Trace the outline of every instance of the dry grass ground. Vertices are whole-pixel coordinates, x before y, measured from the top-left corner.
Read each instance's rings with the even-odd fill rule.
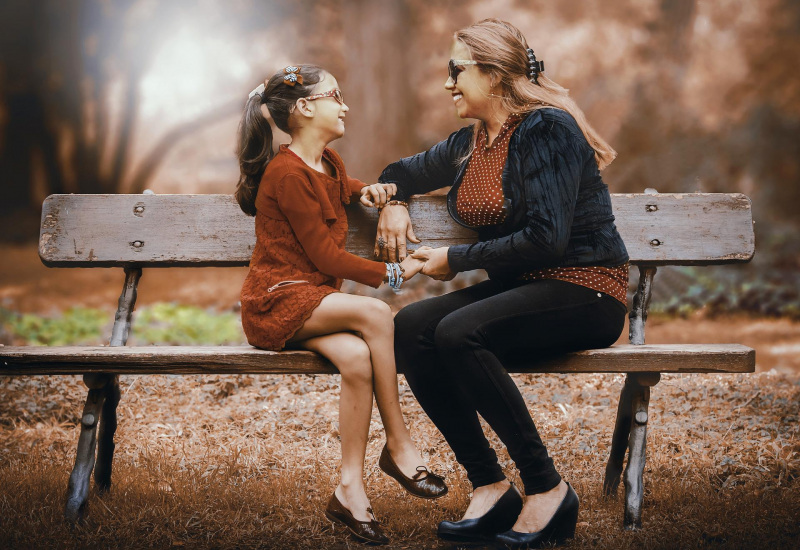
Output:
[[[282,376],[203,377],[147,376],[124,378],[112,492],[103,496],[91,493],[86,522],[71,530],[62,519],[63,498],[79,431],[76,420],[84,391],[79,377],[0,378],[0,546],[18,548],[177,547],[358,548],[342,531],[332,529],[321,513],[336,483],[339,448],[336,417],[338,377]],[[623,380],[621,375],[521,375],[517,377],[555,462],[566,479],[572,482],[583,501],[574,548],[787,548],[800,546],[800,458],[799,427],[800,377],[773,372],[753,375],[668,375],[654,388],[645,480],[644,529],[635,533],[622,530],[622,494],[607,500],[601,497],[602,478],[617,397]],[[452,493],[435,503],[412,499],[376,467],[383,440],[377,412],[373,419],[367,461],[367,486],[377,514],[385,522],[396,548],[442,548],[433,531],[438,520],[457,518],[466,506],[470,487],[451,452],[422,412],[406,385],[401,386],[403,406],[417,442],[429,457],[433,469],[446,474]],[[511,461],[500,455],[509,476],[516,476]]]
[[[79,433],[78,419],[86,391],[79,377],[0,377],[0,548],[258,548],[360,548],[320,514],[336,484],[339,449],[337,426],[338,377],[278,376],[130,376],[121,378],[122,396],[112,490],[106,495],[91,494],[85,523],[71,529],[62,519],[63,500]],[[614,499],[601,498],[602,479],[622,375],[526,375],[516,377],[557,466],[582,497],[580,522],[572,548],[800,548],[800,423],[800,323],[771,319],[731,318],[709,319],[701,315],[688,319],[650,318],[647,342],[740,342],[757,349],[758,375],[665,375],[652,394],[643,531],[627,532],[622,529],[622,489]],[[466,506],[470,489],[464,473],[405,385],[400,386],[407,421],[435,471],[446,474],[452,492],[435,503],[412,499],[376,467],[383,441],[379,419],[375,414],[367,460],[367,485],[376,513],[386,524],[395,548],[444,548],[433,531],[438,520],[458,518]],[[34,246],[0,246],[0,306],[24,313],[55,313],[71,306],[108,308],[110,319],[124,278],[120,269],[45,269],[38,260]],[[146,270],[140,288],[140,305],[169,300],[228,310],[235,305],[245,269]],[[413,287],[403,295],[380,294],[396,309],[432,291]],[[510,477],[516,476],[508,455],[500,455]]]

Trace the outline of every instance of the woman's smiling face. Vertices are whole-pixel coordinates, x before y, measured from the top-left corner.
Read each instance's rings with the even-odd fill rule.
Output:
[[[488,74],[484,73],[477,65],[465,65],[457,67],[463,70],[458,74],[455,83],[449,75],[444,87],[451,93],[458,116],[462,118],[471,118],[486,120],[489,116],[491,111],[490,106],[491,80]],[[471,52],[462,42],[455,40],[451,49],[451,59],[460,60],[472,60]]]

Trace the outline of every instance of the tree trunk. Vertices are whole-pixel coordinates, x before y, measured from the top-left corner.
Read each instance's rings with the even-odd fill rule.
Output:
[[[352,110],[347,116],[347,138],[337,145],[352,176],[373,183],[385,166],[401,157],[414,153],[414,118],[408,114],[415,112],[415,90],[411,89],[408,77],[410,68],[408,56],[411,45],[411,17],[407,4],[399,0],[376,2],[359,0],[342,2],[341,12],[344,41],[345,75],[337,75],[346,91],[345,98]]]

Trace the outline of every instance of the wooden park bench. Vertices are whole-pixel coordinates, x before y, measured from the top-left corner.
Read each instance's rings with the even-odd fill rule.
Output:
[[[122,267],[126,275],[108,347],[0,347],[0,375],[83,375],[89,390],[83,411],[75,465],[70,477],[64,516],[74,522],[82,516],[89,492],[92,470],[98,491],[110,489],[117,405],[120,399],[119,374],[337,374],[332,364],[310,351],[269,352],[248,346],[126,346],[143,267],[247,266],[254,246],[254,219],[243,214],[231,195],[157,195],[147,192],[143,195],[51,195],[43,203],[39,251],[43,263],[50,267]],[[657,266],[726,264],[750,261],[755,251],[750,199],[740,194],[660,194],[648,189],[644,194],[612,194],[616,224],[628,248],[631,262],[639,267],[639,282],[630,313],[630,344],[567,354],[528,365],[514,366],[512,372],[539,373],[628,373],[621,393],[604,484],[605,494],[615,494],[621,478],[626,450],[624,527],[640,528],[650,388],[660,380],[660,373],[739,373],[755,371],[755,350],[741,345],[645,345],[645,323]],[[473,242],[475,235],[449,219],[443,197],[422,196],[412,199],[410,210],[416,233],[426,245],[434,247]],[[371,259],[378,213],[355,204],[348,207],[350,226],[348,250]]]

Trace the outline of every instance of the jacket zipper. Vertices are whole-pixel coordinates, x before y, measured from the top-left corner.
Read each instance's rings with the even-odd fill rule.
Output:
[[[285,280],[287,281],[282,281],[268,288],[266,291],[271,292],[277,289],[294,284],[309,283],[309,281],[303,280]]]

